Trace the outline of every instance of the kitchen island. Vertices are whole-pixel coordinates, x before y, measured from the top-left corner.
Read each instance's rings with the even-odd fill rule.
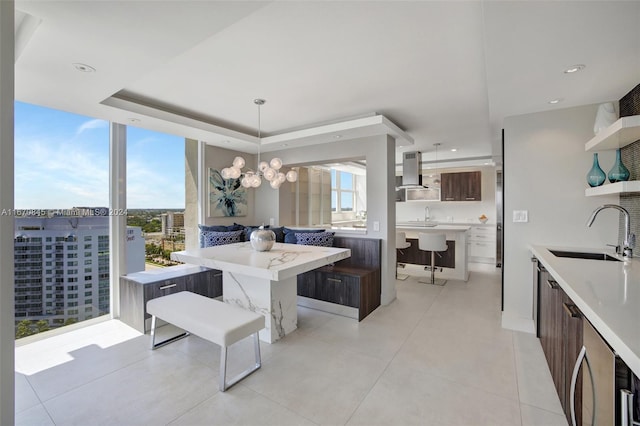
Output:
[[[418,245],[417,239],[419,234],[424,232],[431,233],[445,233],[448,242],[452,242],[450,249],[454,249],[455,253],[453,257],[453,262],[446,267],[443,267],[443,272],[437,277],[456,280],[468,281],[469,277],[468,258],[467,248],[468,232],[471,226],[465,225],[454,225],[417,221],[413,222],[400,222],[396,224],[396,231],[405,232],[408,240],[412,243],[413,250],[417,249]],[[419,263],[420,264],[430,264],[427,262]]]

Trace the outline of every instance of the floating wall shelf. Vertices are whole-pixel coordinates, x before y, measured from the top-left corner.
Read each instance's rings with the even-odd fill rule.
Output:
[[[586,151],[596,151],[618,149],[630,144],[640,139],[640,115],[634,115],[620,118],[610,126],[605,129],[600,131],[596,136],[586,143],[585,148]]]
[[[598,187],[589,188],[585,189],[585,196],[594,196],[625,193],[640,192],[640,181],[626,181],[624,182],[619,182],[608,184],[603,185]]]

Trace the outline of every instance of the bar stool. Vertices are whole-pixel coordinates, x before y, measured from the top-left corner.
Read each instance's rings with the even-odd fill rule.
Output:
[[[407,248],[411,246],[411,242],[406,241],[406,232],[396,232],[396,248],[398,252],[402,253],[402,250]],[[405,274],[397,274],[397,267],[403,267],[406,265],[396,262],[396,279],[401,280],[406,280],[409,276]]]
[[[425,251],[431,251],[431,277],[430,281],[422,280],[418,280],[418,282],[442,286],[447,282],[445,279],[435,279],[435,256],[436,252],[446,251],[448,247],[446,243],[446,234],[430,233],[420,233],[418,241],[419,249]]]

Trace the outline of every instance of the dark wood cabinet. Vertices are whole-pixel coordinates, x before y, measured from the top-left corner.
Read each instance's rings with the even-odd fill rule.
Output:
[[[471,172],[443,173],[441,175],[441,201],[481,201],[481,171],[473,171]]]
[[[298,295],[335,304],[357,308],[359,322],[363,319],[380,305],[381,290],[380,285],[380,271],[369,268],[343,267],[339,266],[327,266],[299,275],[297,281]]]
[[[431,251],[424,251],[419,249],[418,239],[413,239],[409,238],[406,240],[412,244],[406,249],[398,250],[397,259],[397,263],[403,263],[421,265],[431,265]],[[436,266],[439,267],[455,268],[455,252],[456,248],[454,240],[447,240],[447,250],[443,252],[436,252],[435,261]]]
[[[120,277],[120,320],[130,326],[143,333],[148,332],[150,315],[146,312],[146,304],[148,300],[182,291],[188,291],[210,297],[218,297],[222,295],[222,271],[197,266],[185,267],[181,265],[177,267],[170,267],[161,272],[138,272]]]
[[[381,240],[377,239],[342,237],[334,237],[334,246],[351,249],[351,256],[332,265],[329,265],[298,275],[297,280],[297,295],[304,297],[357,309],[357,317],[359,322],[376,309],[381,304]]]
[[[562,342],[563,338],[562,321],[562,293],[556,281],[547,272],[541,275],[542,279],[539,283],[540,329],[539,337],[558,395],[563,395],[565,386],[564,381]]]
[[[568,423],[571,424],[570,403],[571,405],[570,396],[571,380],[575,363],[578,357],[583,344],[583,320],[581,312],[565,292],[560,289],[562,293],[562,306],[563,310],[562,317],[563,341],[562,343],[563,351],[564,396],[561,400]],[[575,397],[575,404],[576,420],[578,425],[582,424],[582,368],[577,377]]]
[[[562,406],[569,423],[571,422],[570,405],[570,394],[571,378],[574,366],[582,345],[582,316],[579,310],[543,265],[539,263],[536,274],[538,296],[536,325],[538,336],[558,395]],[[581,413],[581,401],[582,377],[580,372],[577,383],[575,400],[577,419]]]

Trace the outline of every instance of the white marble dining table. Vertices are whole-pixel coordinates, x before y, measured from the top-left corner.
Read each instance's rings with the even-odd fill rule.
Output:
[[[261,340],[272,344],[297,328],[297,275],[349,257],[351,253],[349,249],[333,247],[324,247],[283,243],[275,243],[271,250],[262,252],[254,250],[249,242],[231,244],[173,252],[171,258],[185,263],[198,265],[223,271],[223,301],[265,315],[265,328],[259,334]]]

